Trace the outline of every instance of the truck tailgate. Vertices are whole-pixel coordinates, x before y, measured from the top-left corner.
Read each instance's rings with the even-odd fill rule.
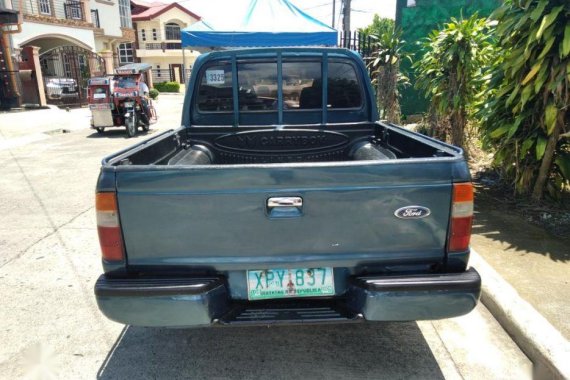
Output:
[[[190,266],[218,270],[261,269],[274,266],[287,267],[311,266],[362,267],[375,264],[432,263],[441,262],[444,257],[452,190],[452,162],[445,160],[424,161],[402,160],[381,163],[289,165],[260,165],[162,168],[158,167],[118,167],[116,173],[119,211],[129,266]],[[266,201],[275,197],[298,197],[302,199],[302,207],[289,208],[289,212],[271,214]],[[394,211],[407,206],[423,206],[431,211],[429,216],[417,219],[397,218]]]

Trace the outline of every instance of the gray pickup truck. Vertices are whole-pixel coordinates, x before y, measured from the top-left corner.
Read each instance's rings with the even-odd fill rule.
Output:
[[[96,189],[97,220],[104,272],[95,284],[95,294],[100,309],[109,319],[130,325],[178,327],[291,323],[310,323],[441,319],[469,313],[478,303],[482,283],[477,272],[468,266],[474,191],[461,149],[378,120],[374,94],[363,62],[355,53],[342,49],[267,48],[214,52],[198,57],[185,96],[181,127],[161,134],[104,159]]]

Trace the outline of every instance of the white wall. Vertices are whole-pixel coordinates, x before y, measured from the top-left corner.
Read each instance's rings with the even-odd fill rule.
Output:
[[[21,33],[12,34],[14,46],[19,46],[23,43],[25,43],[31,39],[43,36],[47,38],[60,38],[70,41],[70,45],[78,45],[75,41],[79,41],[88,48],[93,51],[95,50],[95,44],[93,30],[75,27],[71,27],[49,24],[34,23],[25,21],[23,24]]]
[[[120,20],[119,6],[117,0],[113,1],[104,1],[106,2],[91,0],[90,3],[90,9],[97,9],[99,14],[100,27],[104,29],[104,34],[107,36],[112,36],[121,37],[122,35]]]
[[[151,21],[143,21],[135,22],[137,26],[138,38],[140,46],[144,48],[144,43],[157,43],[162,42],[162,38],[163,30],[161,30],[161,26],[159,22],[153,20]],[[156,28],[157,34],[157,40],[154,40],[152,30]],[[143,41],[142,37],[142,33],[143,29],[145,31],[146,41]]]

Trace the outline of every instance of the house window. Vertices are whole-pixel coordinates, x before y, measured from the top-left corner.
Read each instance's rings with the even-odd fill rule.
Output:
[[[69,1],[64,4],[65,14],[66,14],[66,18],[70,19],[81,20],[83,19],[82,12],[82,4],[78,1]]]
[[[146,41],[146,34],[145,29],[141,29],[141,35],[142,41]]]
[[[128,28],[132,28],[131,12],[130,7],[130,0],[118,0],[120,17],[121,27]]]
[[[50,0],[38,0],[39,12],[42,14],[51,15],[51,7]]]
[[[118,48],[119,61],[121,65],[122,64],[133,63],[134,61],[134,57],[133,52],[132,43],[121,43]]]
[[[156,29],[152,29],[153,39],[155,42],[157,39],[157,31]]]
[[[166,40],[179,40],[181,39],[180,34],[180,27],[178,24],[172,23],[167,23],[165,26],[165,30]]]

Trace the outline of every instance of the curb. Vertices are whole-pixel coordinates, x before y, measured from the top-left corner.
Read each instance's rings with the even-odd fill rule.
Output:
[[[535,308],[522,298],[514,288],[508,283],[477,253],[471,249],[470,265],[476,268],[482,277],[482,293],[481,300],[487,308],[525,354],[530,358],[534,365],[534,378],[570,379],[570,344],[557,329],[552,326]]]

